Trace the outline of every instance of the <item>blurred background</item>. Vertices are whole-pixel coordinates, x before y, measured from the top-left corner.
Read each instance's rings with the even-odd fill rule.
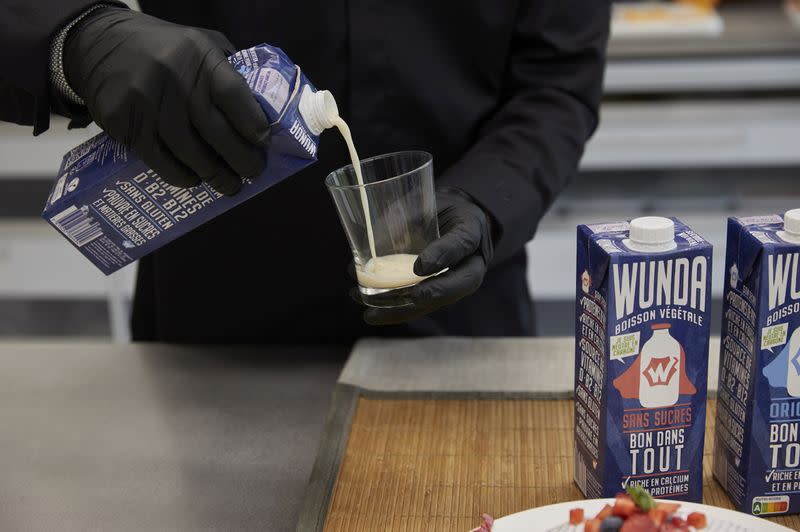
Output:
[[[535,240],[528,244],[530,257],[529,281],[536,305],[540,335],[573,335],[575,226],[584,223],[618,220],[646,214],[676,215],[715,244],[715,299],[720,299],[726,217],[747,214],[780,213],[800,204],[800,0],[728,0],[695,2],[615,2],[601,125],[587,149],[580,173],[543,220]],[[30,128],[0,123],[0,338],[78,337],[125,342],[129,337],[127,323],[135,272],[134,265],[106,278],[39,217],[64,152],[100,131],[96,128],[68,131],[64,120],[54,119],[52,128],[34,142]]]

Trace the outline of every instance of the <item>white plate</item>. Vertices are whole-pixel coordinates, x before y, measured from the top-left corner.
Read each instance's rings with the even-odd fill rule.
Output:
[[[591,518],[599,512],[605,504],[613,505],[614,499],[592,499],[561,503],[532,509],[496,519],[494,523],[493,532],[529,532],[533,531],[554,532],[583,532],[583,525],[573,526],[568,524],[570,509],[583,507],[586,518]],[[660,500],[658,502],[674,502],[682,505],[676,514],[685,518],[688,514],[695,511],[705,513],[709,526],[702,531],[712,532],[716,531],[737,532],[753,531],[760,532],[791,532],[790,529],[764,519],[738,512],[717,507],[687,502]]]

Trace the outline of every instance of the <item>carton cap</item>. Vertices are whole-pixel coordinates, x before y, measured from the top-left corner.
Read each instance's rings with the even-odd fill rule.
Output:
[[[333,127],[336,121],[339,117],[338,107],[332,93],[326,90],[322,90],[314,92],[307,84],[303,90],[298,106],[299,111],[306,123],[309,129],[313,134],[318,136],[326,129]]]
[[[668,245],[674,242],[674,234],[675,232],[674,223],[670,218],[651,216],[635,218],[630,223],[630,239],[632,243],[643,247],[662,246]]]
[[[800,238],[800,209],[794,209],[786,212],[784,216],[784,231],[792,236]]]

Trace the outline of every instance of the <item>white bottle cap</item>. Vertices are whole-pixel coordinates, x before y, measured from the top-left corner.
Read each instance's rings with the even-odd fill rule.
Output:
[[[334,127],[336,121],[339,117],[338,107],[332,93],[326,90],[322,90],[314,92],[307,84],[303,89],[298,106],[299,111],[312,134],[319,136],[326,129]]]
[[[674,239],[675,231],[674,223],[671,219],[663,217],[648,216],[634,219],[630,222],[630,238],[625,240],[624,244],[631,249],[637,251],[654,252],[671,250],[677,246]]]
[[[800,237],[800,209],[794,209],[786,212],[784,216],[784,231],[789,234],[793,236]]]
[[[785,241],[791,243],[800,243],[800,208],[787,211],[784,215],[784,224],[783,231],[778,231],[778,236]]]

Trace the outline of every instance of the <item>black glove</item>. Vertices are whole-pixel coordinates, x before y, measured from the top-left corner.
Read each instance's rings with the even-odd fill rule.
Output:
[[[173,24],[132,10],[110,7],[95,10],[71,30],[64,48],[64,66],[68,81],[78,95],[83,98],[94,121],[112,137],[130,148],[168,183],[182,187],[195,186],[203,179],[223,194],[235,194],[241,186],[241,177],[255,177],[265,168],[264,147],[268,139],[269,122],[243,79],[227,62],[226,56],[235,51],[233,45],[219,32]]]
[[[405,322],[422,316],[459,300],[475,292],[480,286],[493,255],[493,248],[489,216],[465,193],[455,188],[439,188],[436,194],[439,226],[441,237],[427,246],[419,255],[414,265],[414,274],[427,277],[449,267],[448,271],[419,283],[411,291],[412,306],[389,309],[369,308],[364,312],[364,320],[371,325],[384,325]]]

